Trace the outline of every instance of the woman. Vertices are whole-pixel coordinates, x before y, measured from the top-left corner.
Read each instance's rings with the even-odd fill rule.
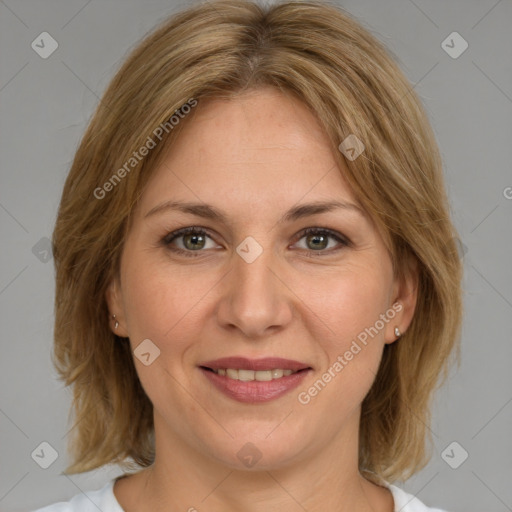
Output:
[[[113,462],[134,471],[112,480],[101,489],[40,511],[100,509],[104,512],[276,510],[405,512],[436,511],[391,483],[415,474],[429,460],[425,446],[432,394],[458,346],[461,317],[461,266],[444,186],[440,158],[427,118],[412,88],[380,43],[345,13],[325,3],[288,2],[266,8],[241,0],[224,0],[195,6],[168,19],[132,52],[105,93],[78,150],[64,188],[53,239],[56,270],[55,364],[65,384],[73,386],[75,419],[68,474],[86,472]]]

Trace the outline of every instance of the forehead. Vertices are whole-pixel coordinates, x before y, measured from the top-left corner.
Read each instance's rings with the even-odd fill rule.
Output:
[[[238,95],[229,99],[214,99],[198,104],[192,118],[186,124],[155,170],[140,203],[146,210],[164,199],[197,200],[220,205],[224,209],[230,206],[261,206],[285,209],[301,200],[335,199],[356,201],[343,175],[345,169],[334,157],[329,141],[316,118],[302,102],[290,95],[286,95],[273,88],[267,88]]]

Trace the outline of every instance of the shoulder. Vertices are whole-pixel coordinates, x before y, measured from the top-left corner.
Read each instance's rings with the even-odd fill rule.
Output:
[[[419,499],[396,486],[392,485],[388,483],[387,485],[393,496],[395,504],[395,511],[406,512],[449,512],[438,508],[431,508],[422,503]]]
[[[36,510],[32,512],[98,512],[99,509],[103,512],[124,512],[117,501],[113,492],[113,487],[115,478],[107,483],[100,489],[85,492],[77,494],[68,501],[64,502],[57,502]]]

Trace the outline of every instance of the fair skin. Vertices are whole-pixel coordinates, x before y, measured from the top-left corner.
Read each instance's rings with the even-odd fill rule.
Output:
[[[109,308],[119,323],[116,334],[129,337],[132,350],[149,338],[161,353],[148,367],[133,357],[140,380],[154,407],[156,458],[152,467],[117,481],[113,491],[125,512],[188,510],[219,512],[244,511],[393,512],[391,492],[364,479],[358,469],[358,433],[361,405],[375,378],[385,345],[396,341],[395,325],[404,333],[412,320],[416,298],[415,278],[395,279],[386,245],[367,215],[354,208],[340,208],[278,223],[288,209],[311,202],[340,201],[361,207],[349,188],[315,117],[298,100],[266,87],[231,99],[200,103],[176,143],[155,170],[135,210],[121,259],[120,278],[111,282],[107,294]],[[274,356],[305,362],[311,369],[298,388],[264,403],[240,403],[212,386],[199,367],[201,362],[229,356],[255,358]],[[403,307],[308,404],[299,403],[298,394],[310,388],[350,347],[357,335],[375,323],[395,303]],[[226,222],[168,209],[145,217],[151,209],[169,200],[209,204],[226,215]],[[235,251],[248,235],[257,241],[263,252],[250,264]],[[246,443],[253,443],[262,457],[249,469],[236,455]],[[177,229],[191,226],[202,227],[208,236],[183,235],[166,246],[161,240]],[[301,234],[309,228],[328,228],[350,241],[346,246],[329,236]],[[196,258],[172,252],[170,247],[181,248]]]

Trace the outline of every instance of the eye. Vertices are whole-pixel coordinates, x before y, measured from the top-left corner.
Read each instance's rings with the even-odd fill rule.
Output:
[[[349,240],[339,233],[325,228],[308,228],[301,232],[299,240],[305,239],[306,246],[305,249],[308,255],[313,257],[320,256],[326,253],[329,254],[342,248],[350,245]],[[334,248],[330,247],[330,250],[323,250],[329,248],[329,239],[335,240],[341,247]]]
[[[199,252],[203,249],[208,248],[213,248],[206,246],[207,239],[212,239],[204,229],[197,227],[186,227],[173,232],[169,234],[163,239],[163,243],[172,251],[187,256],[194,257],[200,254],[192,254],[195,252]],[[179,241],[178,247],[171,246],[175,241]]]
[[[189,257],[195,257],[199,256],[203,249],[213,249],[213,246],[208,247],[208,240],[212,241],[211,237],[203,228],[197,227],[186,227],[173,232],[166,235],[162,241],[164,245],[173,252]],[[332,253],[342,248],[350,245],[350,241],[345,237],[339,233],[326,228],[307,228],[300,233],[298,241],[305,239],[306,247],[301,247],[306,251],[307,255],[314,257]],[[329,239],[334,240],[340,247],[329,247]]]

